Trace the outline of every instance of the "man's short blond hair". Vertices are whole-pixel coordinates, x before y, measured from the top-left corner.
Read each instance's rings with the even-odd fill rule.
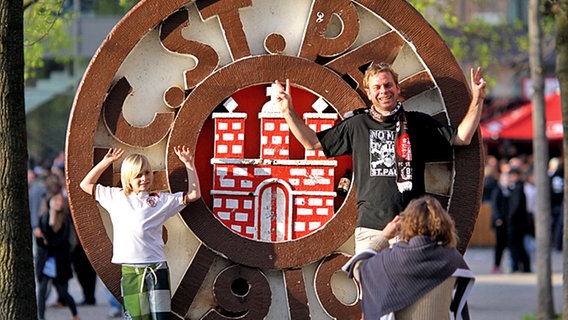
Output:
[[[398,85],[398,75],[394,70],[391,65],[387,63],[382,62],[380,63],[371,63],[367,69],[366,68],[365,74],[363,80],[363,85],[365,89],[369,89],[369,79],[376,74],[383,72],[390,72],[396,84]]]

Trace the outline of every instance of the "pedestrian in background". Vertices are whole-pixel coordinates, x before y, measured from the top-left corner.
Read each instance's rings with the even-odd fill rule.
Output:
[[[491,205],[492,209],[491,214],[491,225],[495,233],[494,258],[492,273],[502,273],[501,267],[502,257],[504,252],[507,247],[508,237],[508,227],[509,197],[510,196],[508,172],[501,172],[499,179],[498,187],[493,190],[491,197]]]
[[[564,167],[562,158],[552,158],[549,162],[549,170],[551,189],[551,209],[552,213],[551,232],[551,246],[558,251],[562,251],[562,244],[564,220],[563,216],[564,216],[563,204],[564,200],[564,187],[565,183],[564,178]]]
[[[67,290],[68,286],[68,282],[73,276],[71,264],[71,257],[69,237],[72,228],[72,224],[67,206],[63,194],[59,192],[54,194],[47,199],[47,212],[40,216],[38,226],[39,231],[36,235],[37,244],[36,267],[36,275],[38,283],[38,292],[37,296],[38,304],[38,315],[39,319],[45,319],[45,311],[47,295],[50,281],[55,288],[59,297],[70,310],[74,320],[80,320],[78,314],[75,301]]]
[[[520,271],[525,272],[531,272],[530,258],[526,250],[524,242],[524,238],[527,232],[527,221],[528,217],[526,196],[524,190],[524,183],[521,178],[521,173],[519,168],[515,167],[511,167],[508,174],[509,178],[509,188],[508,215],[507,219],[508,229],[508,246],[510,251],[512,263],[512,272]]]

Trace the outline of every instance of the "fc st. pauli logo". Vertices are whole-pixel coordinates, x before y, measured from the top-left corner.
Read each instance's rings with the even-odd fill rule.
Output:
[[[77,93],[69,125],[67,141],[67,172],[69,196],[77,232],[91,261],[104,283],[119,297],[120,268],[110,263],[112,227],[106,213],[78,187],[80,180],[111,146],[147,155],[153,165],[155,190],[180,191],[187,187],[185,170],[171,148],[176,145],[187,144],[195,154],[203,197],[166,222],[164,230],[165,250],[171,274],[173,314],[183,319],[360,319],[357,292],[353,282],[337,271],[353,252],[352,236],[357,217],[355,193],[353,189],[345,198],[335,195],[334,188],[350,164],[350,158],[325,159],[322,155],[307,153],[289,133],[278,114],[265,105],[269,100],[267,91],[274,80],[291,80],[295,106],[302,117],[319,131],[341,119],[344,113],[367,105],[362,86],[363,71],[372,62],[390,62],[399,73],[405,110],[419,110],[449,124],[459,123],[466,111],[469,94],[463,73],[441,38],[406,1],[291,0],[145,1],[138,3],[114,28],[91,61]],[[478,209],[481,154],[478,140],[471,145],[426,165],[427,190],[447,203],[456,220],[463,250],[468,243]],[[119,164],[102,176],[100,183],[115,186],[119,180]]]

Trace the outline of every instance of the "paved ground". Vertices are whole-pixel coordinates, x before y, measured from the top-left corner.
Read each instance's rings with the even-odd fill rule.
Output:
[[[120,319],[123,317],[111,317],[109,316],[111,309],[106,294],[106,289],[100,281],[98,281],[96,289],[96,297],[97,301],[96,305],[78,305],[78,314],[81,320],[93,320],[116,319]],[[66,307],[53,307],[56,294],[53,289],[47,301],[46,320],[63,320],[72,319],[70,310]],[[83,299],[82,291],[75,277],[69,281],[69,292],[74,298],[77,304],[80,304]]]
[[[513,273],[491,274],[493,252],[491,248],[470,248],[466,253],[465,257],[476,276],[476,282],[469,300],[471,318],[475,320],[520,320],[524,316],[534,315],[536,311],[537,300],[536,295],[536,274]],[[78,306],[79,314],[82,320],[94,320],[109,319],[108,315],[110,307],[105,295],[105,290],[101,282],[97,287],[97,306]],[[555,301],[555,310],[559,313],[562,308],[562,255],[558,252],[553,252],[553,282]],[[48,307],[46,314],[47,320],[62,320],[71,319],[70,311],[66,308],[60,308]],[[82,300],[82,295],[75,278],[70,283],[70,291],[78,303]],[[49,300],[47,305],[52,305],[53,301]],[[54,299],[55,293],[49,298]]]
[[[533,273],[515,273],[491,274],[491,270],[493,258],[493,250],[485,248],[469,248],[466,253],[465,257],[476,276],[476,282],[469,299],[470,312],[472,319],[491,320],[518,320],[525,316],[535,315],[537,308],[536,271],[534,267],[534,253],[531,260],[533,264]],[[554,299],[554,305],[556,313],[560,313],[562,309],[562,256],[560,252],[552,251],[552,267],[553,275],[552,279]],[[507,264],[506,257],[503,264]]]

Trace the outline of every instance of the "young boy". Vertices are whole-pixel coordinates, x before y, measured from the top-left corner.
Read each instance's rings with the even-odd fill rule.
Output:
[[[170,319],[171,301],[169,271],[166,260],[162,235],[162,226],[167,219],[182,210],[187,204],[201,198],[199,183],[191,151],[185,146],[175,146],[173,150],[186,167],[188,180],[188,189],[187,193],[150,192],[153,179],[152,168],[147,158],[140,154],[131,154],[124,159],[121,168],[121,176],[122,188],[101,186],[97,181],[105,170],[124,155],[124,150],[119,148],[110,150],[98,164],[94,166],[80,183],[81,189],[94,197],[99,204],[108,211],[113,227],[113,256],[111,262],[122,266],[121,288],[126,319]]]

